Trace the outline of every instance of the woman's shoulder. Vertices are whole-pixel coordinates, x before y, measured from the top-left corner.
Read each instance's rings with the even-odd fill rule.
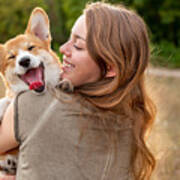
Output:
[[[44,102],[45,100],[54,99],[69,100],[73,99],[73,94],[70,94],[63,91],[59,89],[55,88],[49,88],[47,89],[43,92],[42,93],[38,93],[34,91],[30,90],[21,92],[16,96],[16,99],[20,99],[20,100],[28,102],[31,101],[35,101],[33,100],[38,101],[36,100]]]
[[[15,101],[16,106],[21,107],[24,109],[31,108],[31,109],[34,108],[38,107],[42,109],[44,107],[49,106],[53,103],[56,106],[62,107],[64,110],[64,108],[69,109],[69,108],[74,109],[80,109],[80,104],[79,97],[77,96],[73,93],[67,93],[58,88],[48,88],[47,90],[42,93],[37,93],[33,91],[25,91],[20,93],[16,96]]]

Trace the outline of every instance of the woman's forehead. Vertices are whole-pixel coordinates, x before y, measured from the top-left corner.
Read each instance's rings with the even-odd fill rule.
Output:
[[[81,38],[79,39],[84,39],[85,40],[86,39],[87,29],[86,28],[85,15],[81,15],[76,21],[72,29],[71,33],[78,36],[79,37]]]

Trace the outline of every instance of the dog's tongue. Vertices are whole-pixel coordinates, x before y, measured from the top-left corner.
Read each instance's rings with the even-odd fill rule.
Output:
[[[29,90],[30,89],[32,90],[37,89],[44,85],[43,80],[43,68],[41,67],[37,67],[39,68],[32,69],[30,70],[25,74],[21,77],[29,86]]]

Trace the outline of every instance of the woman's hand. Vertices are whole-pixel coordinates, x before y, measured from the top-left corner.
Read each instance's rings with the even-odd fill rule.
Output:
[[[15,180],[15,176],[7,175],[5,175],[1,177],[0,176],[0,180]]]

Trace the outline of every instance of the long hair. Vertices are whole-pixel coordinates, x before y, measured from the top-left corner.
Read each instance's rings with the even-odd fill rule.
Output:
[[[86,40],[88,52],[92,58],[99,66],[102,72],[101,79],[97,82],[84,85],[75,89],[75,91],[79,93],[87,100],[101,110],[106,111],[110,111],[118,115],[124,114],[127,117],[133,121],[133,129],[134,145],[132,151],[131,163],[133,174],[136,180],[142,180],[149,179],[155,166],[155,159],[145,143],[147,131],[150,129],[155,117],[156,111],[155,105],[153,103],[146,93],[144,82],[144,73],[149,61],[149,40],[146,26],[144,22],[136,13],[121,6],[115,6],[100,2],[88,4],[84,12],[86,19],[87,33]],[[106,78],[105,74],[106,74],[109,65],[115,67],[116,76],[112,78]],[[102,125],[105,129],[110,123],[102,121]],[[120,120],[113,122],[118,124]],[[109,132],[106,132],[111,136],[113,135]]]

